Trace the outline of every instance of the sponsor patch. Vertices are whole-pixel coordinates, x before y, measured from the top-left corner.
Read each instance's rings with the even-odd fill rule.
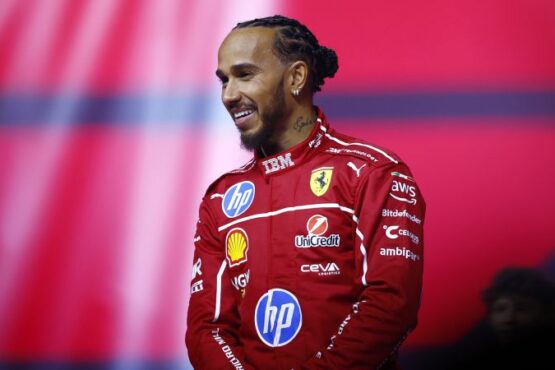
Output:
[[[404,229],[400,229],[400,226],[394,225],[390,226],[384,225],[383,227],[385,231],[386,236],[390,239],[396,239],[400,237],[398,236],[405,236],[411,239],[411,241],[416,245],[420,244],[419,243],[419,237],[413,233],[409,230]]]
[[[322,235],[327,231],[328,227],[328,221],[326,217],[318,214],[316,215],[311,216],[307,222],[307,230],[309,234],[318,235]]]
[[[360,172],[365,166],[366,168],[366,164],[364,164],[360,167],[356,167],[356,165],[352,162],[349,161],[347,164],[348,167],[352,169],[356,173],[357,177],[360,177]]]
[[[407,175],[403,174],[399,172],[391,172],[392,177],[393,176],[396,176],[412,182],[414,182],[414,179],[411,177]]]
[[[203,280],[199,280],[191,285],[190,293],[191,295],[195,293],[199,292],[203,290]]]
[[[319,197],[324,195],[328,190],[332,179],[333,171],[333,167],[324,167],[313,170],[310,179],[310,187],[314,195]]]
[[[248,237],[246,233],[243,229],[239,228],[232,228],[228,233],[226,237],[226,257],[228,261],[230,268],[241,264],[247,261],[247,255],[249,244]]]
[[[236,289],[241,292],[242,297],[244,297],[246,288],[249,282],[250,270],[247,270],[247,271],[234,277],[233,278],[231,282],[232,282],[232,284],[235,288]]]
[[[232,186],[224,193],[222,204],[222,209],[225,215],[229,218],[234,218],[244,213],[251,205],[254,199],[255,193],[255,187],[253,183],[249,181],[243,181]]]
[[[265,174],[269,174],[295,165],[291,158],[291,153],[287,153],[284,155],[279,155],[276,157],[270,158],[266,160],[262,161],[262,163],[265,169]]]
[[[202,261],[200,257],[199,257],[195,263],[193,265],[192,271],[192,275],[191,280],[193,280],[198,276],[202,275],[201,266],[202,268]]]
[[[394,256],[403,257],[407,259],[409,259],[413,261],[417,261],[420,260],[420,256],[407,249],[404,247],[402,248],[397,247],[393,248],[380,248],[380,253],[378,253],[382,256]]]
[[[306,225],[308,233],[307,235],[295,235],[295,246],[298,248],[327,247],[339,247],[340,243],[340,238],[339,234],[332,234],[328,236],[322,236],[328,231],[328,221],[326,217],[318,214],[310,217]]]
[[[270,290],[260,297],[256,306],[254,317],[256,330],[259,337],[263,343],[271,347],[281,347],[291,342],[298,334],[302,326],[302,313],[301,308],[297,299],[291,292],[278,288]]]
[[[237,370],[243,370],[244,368],[240,360],[236,357],[231,348],[219,334],[219,328],[212,331],[213,338],[220,347],[224,354],[228,359],[231,366]]]
[[[354,154],[365,157],[369,159],[373,162],[378,162],[378,159],[377,159],[369,153],[362,151],[354,149],[339,148],[335,148],[331,147],[333,148],[328,148],[326,151],[330,153],[339,154],[345,153],[350,154]]]
[[[398,172],[391,172],[391,175],[397,178],[393,180],[389,195],[393,198],[399,201],[415,205],[417,203],[416,194],[416,186],[410,183],[414,182],[414,179],[408,176]]]
[[[200,257],[199,257],[193,265],[192,270],[191,281],[202,275],[201,266],[202,268],[202,261]],[[191,284],[190,290],[190,294],[193,294],[199,292],[203,290],[203,280],[201,279]]]
[[[310,148],[316,148],[320,146],[322,137],[323,136],[321,133],[317,133],[317,134],[314,139],[310,141],[308,145],[309,145]]]
[[[329,262],[322,264],[305,264],[301,265],[301,272],[306,273],[316,273],[320,276],[340,275],[340,270],[337,264],[333,262]]]
[[[421,219],[420,219],[414,215],[411,214],[405,210],[399,210],[395,209],[395,210],[386,209],[382,209],[382,217],[391,217],[395,218],[399,217],[403,217],[407,218],[413,222],[417,224],[421,224]]]

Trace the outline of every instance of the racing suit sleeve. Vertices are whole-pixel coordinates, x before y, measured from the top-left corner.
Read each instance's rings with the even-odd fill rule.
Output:
[[[240,324],[236,297],[228,275],[228,267],[225,255],[223,243],[218,237],[217,227],[211,214],[205,197],[201,205],[197,230],[194,240],[195,246],[193,262],[191,285],[191,293],[189,303],[185,340],[190,361],[195,369],[252,369],[244,362],[244,353],[239,340],[238,331]]]
[[[318,353],[300,368],[305,369],[379,369],[396,357],[397,349],[408,334],[416,325],[421,292],[423,265],[423,228],[425,204],[420,192],[407,167],[402,163],[391,166],[375,168],[367,172],[361,178],[355,201],[356,228],[355,247],[356,278],[363,287],[358,302],[353,302],[352,310],[340,325],[337,332],[331,337],[329,346]]]

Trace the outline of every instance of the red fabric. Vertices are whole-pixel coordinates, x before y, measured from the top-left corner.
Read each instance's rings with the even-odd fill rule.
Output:
[[[194,263],[186,340],[191,362],[196,369],[246,368],[250,366],[267,369],[316,368],[366,369],[379,367],[392,358],[408,332],[415,327],[422,283],[424,201],[406,165],[396,155],[333,131],[322,115],[309,138],[291,149],[268,158],[256,158],[240,169],[224,175],[209,188],[201,205],[195,245]],[[226,210],[236,185],[246,181],[252,182],[254,196],[246,208],[235,214]],[[276,291],[264,301],[265,293],[276,288],[287,291],[297,299],[302,316],[299,332],[294,335],[287,331],[295,326],[295,316],[287,317],[288,312]],[[226,241],[238,228],[249,249],[232,257],[229,247],[238,245]],[[283,330],[264,343],[262,323],[269,323],[270,333],[283,323]],[[238,282],[247,280],[244,289]],[[268,313],[275,307],[275,317]]]

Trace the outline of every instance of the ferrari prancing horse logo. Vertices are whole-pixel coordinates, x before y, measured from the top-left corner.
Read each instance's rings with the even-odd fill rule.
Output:
[[[333,171],[333,167],[322,167],[312,171],[310,182],[310,187],[314,195],[319,197],[325,194],[329,188],[332,178]]]

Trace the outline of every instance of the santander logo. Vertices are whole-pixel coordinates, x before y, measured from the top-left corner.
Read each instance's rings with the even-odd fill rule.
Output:
[[[324,234],[327,231],[328,227],[328,222],[327,218],[321,215],[316,214],[309,218],[307,222],[307,230],[310,235],[315,235],[319,236]]]

